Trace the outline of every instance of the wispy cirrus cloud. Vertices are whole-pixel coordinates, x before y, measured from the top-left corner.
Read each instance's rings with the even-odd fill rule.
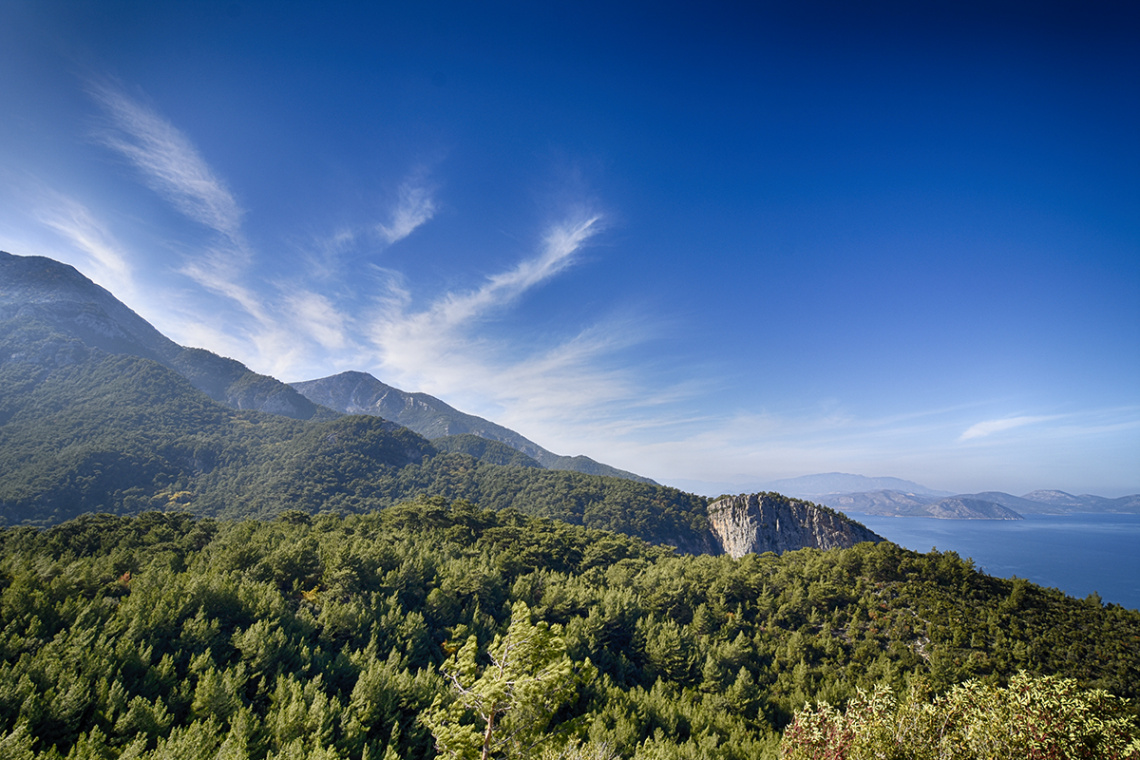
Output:
[[[958,440],[964,441],[982,438],[1009,430],[1055,419],[1055,416],[1039,416],[1023,415],[982,421],[972,425],[961,434]]]
[[[84,269],[88,276],[121,297],[131,297],[136,289],[133,272],[123,246],[118,242],[110,231],[87,206],[73,198],[63,194],[49,191],[34,211],[37,221],[55,232],[87,258],[87,265]]]
[[[458,333],[466,333],[471,321],[510,304],[526,291],[551,278],[571,265],[582,246],[601,229],[601,216],[594,215],[575,221],[557,225],[548,230],[538,255],[522,261],[510,270],[490,276],[481,287],[462,292],[450,292],[438,298],[426,310],[408,313],[408,295],[398,280],[391,280],[384,310],[378,321],[374,334],[383,355],[388,355],[397,346],[411,342],[454,341]]]
[[[450,294],[438,302],[426,314],[426,321],[438,327],[454,328],[493,309],[508,305],[528,290],[552,278],[573,264],[576,256],[586,242],[602,230],[602,219],[601,215],[590,215],[582,219],[553,226],[546,235],[539,255],[521,262],[512,269],[489,277],[486,284],[475,290],[459,294]]]
[[[294,323],[307,335],[325,350],[340,350],[346,348],[351,342],[349,335],[350,321],[346,314],[338,308],[334,302],[324,295],[308,290],[293,290],[286,295],[285,302],[289,312],[295,315]]]
[[[605,228],[602,214],[580,212],[549,228],[531,256],[469,288],[447,291],[416,309],[399,273],[371,267],[385,282],[376,319],[368,330],[347,306],[368,289],[369,280],[357,274],[348,286],[342,282],[347,262],[403,241],[438,213],[435,188],[424,170],[413,171],[401,184],[381,223],[346,225],[306,253],[310,270],[305,281],[283,274],[269,280],[253,272],[255,253],[242,232],[243,210],[220,175],[211,168],[191,139],[148,105],[105,82],[88,87],[108,118],[98,140],[135,167],[146,184],[180,213],[216,235],[178,268],[203,289],[222,297],[229,307],[201,312],[197,321],[184,325],[178,339],[228,352],[272,374],[293,374],[324,363],[325,371],[365,364],[361,350],[371,353],[383,379],[475,404],[480,411],[519,428],[551,431],[572,429],[575,420],[590,419],[632,435],[640,424],[621,411],[664,402],[676,389],[647,389],[642,377],[620,358],[624,350],[644,340],[649,332],[643,319],[613,317],[569,332],[560,341],[500,338],[490,324],[524,297],[575,265],[583,249]]]
[[[225,237],[232,244],[242,247],[241,223],[243,212],[227,185],[211,169],[188,137],[151,108],[125,94],[122,89],[107,81],[89,83],[88,91],[101,107],[108,118],[108,126],[97,135],[100,142],[120,154],[139,170],[147,184],[183,214]]]
[[[625,369],[610,366],[604,360],[641,338],[645,328],[631,321],[614,320],[588,326],[563,339],[520,354],[519,345],[491,338],[493,331],[481,329],[528,293],[574,265],[582,249],[605,227],[601,214],[583,214],[551,227],[543,237],[536,253],[507,270],[490,275],[479,287],[442,294],[421,309],[411,308],[411,297],[398,273],[391,273],[370,334],[380,372],[395,383],[481,404],[483,413],[496,413],[507,425],[526,418],[533,425],[555,413],[566,417],[616,401],[636,398],[635,383]]]
[[[402,183],[398,191],[397,202],[390,212],[388,222],[376,224],[375,231],[386,244],[391,245],[409,236],[418,228],[432,219],[437,210],[433,186],[426,181],[426,171],[418,170]]]
[[[138,171],[146,184],[181,214],[205,227],[215,238],[179,265],[178,271],[209,292],[222,297],[228,306],[202,312],[195,323],[181,325],[176,337],[191,344],[206,345],[240,356],[264,371],[289,372],[297,365],[310,364],[348,346],[347,317],[330,298],[284,276],[272,281],[251,273],[255,254],[241,230],[244,212],[224,180],[210,167],[190,138],[148,105],[127,95],[122,88],[106,80],[89,84],[88,91],[106,115],[106,123],[97,135],[98,142],[120,155]],[[395,231],[406,234],[431,216],[430,196],[410,185],[401,197],[402,204],[394,218]],[[81,215],[74,213],[66,227],[77,238],[83,231]],[[82,238],[112,264],[92,233]]]
[[[214,248],[205,251],[183,265],[179,271],[203,287],[228,299],[238,305],[245,313],[261,323],[267,324],[272,321],[270,309],[262,293],[244,284],[247,260],[228,248]]]
[[[217,237],[202,253],[188,259],[178,271],[203,287],[232,301],[264,327],[271,323],[260,293],[241,284],[246,269],[252,262],[253,254],[242,233],[243,211],[227,185],[212,169],[189,138],[151,107],[127,95],[120,87],[108,80],[89,82],[88,91],[106,115],[106,123],[96,136],[99,142],[119,154],[138,170],[145,184],[184,216],[202,225]]]

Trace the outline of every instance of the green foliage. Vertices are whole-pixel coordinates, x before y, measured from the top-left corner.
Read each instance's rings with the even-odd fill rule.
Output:
[[[0,524],[56,524],[84,513],[134,514],[150,510],[176,510],[225,518],[270,517],[284,511],[359,513],[384,508],[424,493],[476,502],[489,509],[508,508],[601,529],[618,531],[693,551],[712,549],[703,498],[672,489],[620,479],[536,468],[497,449],[502,466],[462,453],[442,453],[413,432],[375,417],[356,416],[300,421],[269,414],[235,410],[212,401],[179,375],[156,362],[130,355],[108,355],[49,331],[29,337],[26,323],[18,332],[0,343]]]
[[[1101,690],[1082,690],[1073,679],[1031,676],[1023,672],[1012,677],[1006,688],[971,679],[932,699],[924,695],[922,687],[912,687],[900,704],[888,687],[880,685],[871,692],[859,691],[842,713],[825,702],[800,710],[782,738],[781,757],[787,760],[870,760],[877,757],[904,760],[1122,760],[1140,758],[1140,727],[1126,709],[1126,702]]]
[[[472,635],[453,657],[444,662],[442,669],[453,690],[446,707],[442,696],[420,718],[435,736],[437,749],[445,756],[459,760],[488,760],[491,756],[529,758],[545,746],[550,746],[553,735],[548,729],[555,712],[576,695],[580,685],[595,674],[588,660],[577,668],[567,656],[560,626],[551,626],[546,622],[532,623],[530,609],[523,600],[513,604],[510,624],[505,635],[497,635],[487,651],[487,663],[478,663],[480,649],[477,636]]]
[[[529,695],[498,724],[509,729],[530,715],[552,739],[534,757],[774,759],[780,732],[805,702],[824,700],[841,710],[881,684],[902,695],[920,681],[939,696],[972,679],[982,688],[1007,688],[1019,671],[1070,678],[1083,691],[1099,689],[1134,701],[1103,703],[1134,717],[1140,690],[1140,612],[1073,599],[1029,583],[989,578],[951,553],[916,554],[886,543],[839,550],[742,557],[682,556],[634,538],[436,497],[399,504],[376,513],[344,516],[287,512],[272,522],[199,519],[180,512],[88,516],[47,529],[16,527],[0,531],[0,756],[130,758],[229,757],[433,758],[437,740],[419,716],[455,709],[454,725],[477,727],[475,712],[462,707],[449,672],[467,687],[479,683],[517,630],[543,630],[551,665],[596,674],[541,709]],[[546,661],[532,661],[521,670],[541,673]]]
[[[971,756],[1060,751],[1128,757],[1140,687],[1140,612],[981,574],[953,553],[914,554],[891,544],[747,557],[679,556],[662,544],[697,553],[710,549],[705,499],[651,484],[536,468],[465,440],[439,445],[375,417],[293,419],[223,407],[157,361],[98,350],[44,322],[3,313],[0,325],[0,519],[12,527],[0,532],[0,758],[70,760],[432,759],[440,748],[461,756],[475,751],[500,756],[528,752],[545,760],[752,760],[773,757],[795,710],[811,700],[837,705],[800,713],[789,736],[794,752],[799,731],[830,732],[829,748],[863,737],[880,745],[941,724]],[[181,357],[226,386],[210,389],[238,405],[270,402],[279,385],[219,358],[213,370],[191,351]],[[1037,735],[1009,729],[1028,714]],[[57,318],[90,323],[82,306]]]
[[[432,444],[439,451],[469,455],[484,462],[497,465],[536,468],[542,468],[541,464],[533,458],[506,444],[471,434],[459,434],[430,439]]]

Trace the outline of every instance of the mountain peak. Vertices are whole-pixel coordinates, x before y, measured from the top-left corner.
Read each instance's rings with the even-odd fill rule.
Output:
[[[365,414],[378,416],[394,421],[432,440],[465,436],[475,436],[505,444],[534,460],[546,469],[574,471],[587,474],[617,477],[652,484],[652,480],[596,461],[586,456],[563,456],[553,453],[514,431],[485,419],[458,410],[439,399],[424,393],[406,392],[386,384],[365,372],[347,371],[320,379],[291,383],[293,387],[312,402],[349,414]]]
[[[109,292],[86,277],[73,267],[46,257],[15,255],[0,251],[0,320],[13,329],[18,325],[37,324],[55,334],[74,339],[86,348],[113,354],[129,355],[156,361],[186,377],[194,386],[216,400],[238,409],[252,409],[307,420],[318,413],[317,407],[288,386],[273,378],[253,372],[238,361],[219,356],[203,349],[185,348],[172,341]]]

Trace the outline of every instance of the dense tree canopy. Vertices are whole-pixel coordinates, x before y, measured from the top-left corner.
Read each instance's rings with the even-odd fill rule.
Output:
[[[870,693],[859,691],[841,714],[825,702],[800,710],[784,735],[781,746],[783,760],[1021,760],[1135,760],[1140,757],[1140,728],[1122,700],[1099,689],[1081,689],[1074,680],[1053,676],[1033,677],[1021,671],[1004,687],[974,679],[952,687],[946,694],[930,699],[918,683],[899,702],[889,687],[880,684]]]
[[[377,513],[343,516],[287,511],[274,521],[226,521],[153,511],[133,518],[94,514],[48,529],[16,527],[0,532],[0,754],[6,757],[141,758],[431,758],[438,752],[429,717],[433,703],[445,708],[455,693],[447,662],[473,663],[476,681],[495,658],[495,639],[509,637],[513,612],[525,603],[530,625],[556,632],[571,668],[597,671],[556,706],[546,725],[561,744],[544,748],[549,756],[732,759],[775,757],[781,733],[805,703],[824,700],[841,710],[857,693],[881,686],[902,694],[920,681],[931,696],[971,679],[989,688],[1007,686],[1018,673],[1063,676],[1079,686],[1133,699],[1140,696],[1140,613],[1016,581],[989,578],[952,553],[915,554],[888,543],[837,550],[743,557],[683,556],[626,536],[435,498],[397,505]],[[1120,714],[1135,716],[1135,701]]]

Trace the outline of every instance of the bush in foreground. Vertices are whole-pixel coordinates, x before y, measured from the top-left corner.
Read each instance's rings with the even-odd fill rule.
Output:
[[[998,687],[976,679],[954,686],[944,695],[929,700],[920,687],[912,688],[900,703],[888,687],[879,685],[869,693],[861,690],[842,713],[824,702],[800,710],[783,736],[780,756],[785,760],[1083,760],[1135,760],[1140,757],[1140,731],[1126,709],[1127,701],[1100,690],[1081,690],[1075,680],[1052,676],[1034,677],[1022,672],[1011,678],[1008,687]]]

